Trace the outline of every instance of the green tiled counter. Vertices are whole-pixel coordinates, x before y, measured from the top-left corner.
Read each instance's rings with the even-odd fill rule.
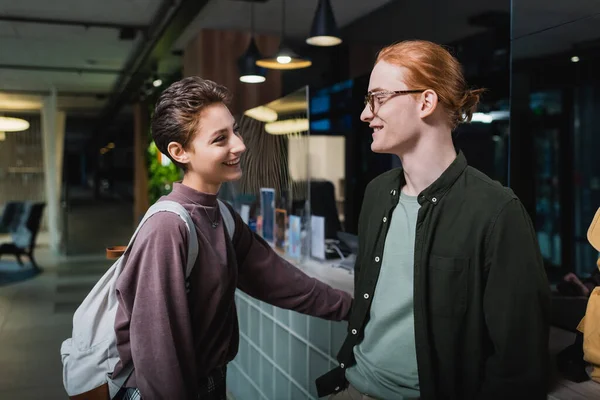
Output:
[[[311,317],[292,311],[281,309],[259,301],[238,290],[236,294],[236,300],[240,329],[240,345],[238,355],[228,366],[227,387],[236,400],[298,400],[317,399],[315,379],[333,368],[336,364],[335,356],[345,338],[347,322],[333,322]],[[353,287],[353,275],[345,270],[333,267],[331,262],[323,263],[307,259],[304,263],[294,263],[297,267],[306,273],[336,288],[352,293]]]

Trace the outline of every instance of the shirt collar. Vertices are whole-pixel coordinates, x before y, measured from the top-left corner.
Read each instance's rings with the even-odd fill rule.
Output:
[[[200,192],[179,182],[174,182],[172,194],[173,193],[185,203],[190,204],[190,203],[203,206],[210,207],[217,205],[217,195]]]
[[[428,187],[421,192],[418,197],[418,202],[422,205],[426,202],[437,205],[463,172],[467,166],[467,161],[462,151],[459,150],[456,158],[437,180],[436,180]],[[398,188],[402,188],[406,183],[405,177],[402,169],[398,169],[399,173],[397,177],[396,183],[400,182],[398,186],[390,188],[390,194],[393,200],[397,200],[400,193]]]

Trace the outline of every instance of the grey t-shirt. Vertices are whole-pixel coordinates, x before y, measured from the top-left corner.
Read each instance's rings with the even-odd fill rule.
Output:
[[[382,264],[370,311],[370,319],[365,328],[365,338],[353,349],[357,364],[346,371],[346,376],[350,383],[361,392],[376,398],[405,400],[418,399],[420,395],[416,355],[414,328],[413,297],[414,251],[417,215],[420,207],[416,197],[406,195],[401,193],[398,205],[393,212],[385,242]]]

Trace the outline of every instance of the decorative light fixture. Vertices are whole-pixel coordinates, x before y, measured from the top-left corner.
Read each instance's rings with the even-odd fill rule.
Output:
[[[265,131],[270,134],[275,135],[281,135],[297,133],[301,132],[308,131],[309,127],[309,122],[307,118],[299,118],[297,119],[291,119],[283,120],[272,122],[265,124]]]
[[[239,81],[246,83],[261,83],[266,81],[266,70],[255,63],[262,58],[254,39],[254,4],[251,4],[251,36],[249,45],[246,51],[238,60],[238,67],[240,71]]]
[[[149,82],[147,82],[149,92],[153,92],[153,88],[157,88],[161,86],[163,84],[163,80],[161,78],[159,74],[159,67],[157,63],[153,63],[151,70],[151,74],[149,78]]]
[[[282,18],[281,39],[281,43],[278,51],[274,57],[260,59],[256,61],[256,65],[269,69],[286,70],[298,69],[310,67],[313,63],[308,59],[302,58],[287,46],[285,42],[285,0],[282,1]]]
[[[509,111],[503,110],[498,111],[491,111],[486,113],[480,112],[476,112],[472,114],[471,122],[473,123],[476,122],[489,124],[495,121],[502,120],[509,120],[510,114],[509,116]]]
[[[29,122],[23,119],[18,118],[6,117],[0,117],[0,132],[15,132],[27,130],[30,126]]]
[[[313,19],[310,35],[306,40],[306,43],[315,46],[321,46],[323,47],[339,45],[343,41],[340,37],[332,8],[329,0],[319,0],[318,6]]]
[[[248,110],[244,112],[244,116],[245,115],[259,121],[264,122],[272,122],[277,121],[278,115],[276,111],[268,107],[264,106],[259,106]]]

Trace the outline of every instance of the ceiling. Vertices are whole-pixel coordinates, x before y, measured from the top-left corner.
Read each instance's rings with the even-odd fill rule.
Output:
[[[178,40],[174,47],[178,49],[183,49],[188,41],[201,29],[219,29],[250,30],[251,24],[251,3],[241,0],[211,0],[197,16]],[[314,14],[318,4],[318,0],[286,0],[285,5],[285,36],[297,39],[303,39],[308,36]],[[342,28],[395,0],[330,0],[338,27]],[[279,35],[281,34],[283,0],[271,0],[264,2],[254,2],[255,29],[256,33]]]
[[[245,0],[20,0],[0,1],[0,111],[9,109],[34,110],[41,108],[42,97],[55,87],[59,95],[59,107],[70,113],[99,113],[116,94],[115,89],[126,90],[121,75],[144,42],[144,30],[155,22],[165,4],[195,3],[200,11],[190,15],[160,59],[160,71],[167,73],[181,66],[178,57],[165,58],[164,54],[183,50],[190,39],[202,28],[246,30],[250,29],[250,4]],[[382,45],[409,38],[419,38],[448,43],[480,32],[487,28],[469,23],[469,18],[492,10],[509,15],[512,6],[513,58],[532,57],[571,49],[575,42],[600,38],[599,17],[577,20],[600,11],[600,0],[512,0],[455,0],[423,0],[419,2],[404,0],[330,0],[337,22],[347,43],[366,43]],[[308,34],[318,0],[286,0],[285,35],[302,41]],[[282,0],[255,2],[255,30],[260,33],[280,35]],[[87,22],[89,26],[25,22],[17,20],[22,18]],[[133,35],[126,39],[120,38],[124,28],[132,28]],[[560,24],[566,25],[553,29],[546,29]]]
[[[528,0],[526,1],[514,1],[513,9],[512,34],[513,38],[512,53],[514,59],[530,58],[571,51],[576,55],[575,48],[583,43],[600,39],[600,0],[571,0],[567,1],[551,0]]]
[[[423,0],[419,1],[393,1],[389,6],[374,12],[370,17],[359,21],[343,32],[350,42],[366,42],[380,44],[390,44],[400,40],[413,39],[419,39],[428,40],[440,43],[449,43],[473,35],[486,29],[485,27],[469,24],[469,18],[487,12],[505,12],[508,18],[510,7],[510,0],[457,0],[453,1],[443,0]]]
[[[105,104],[106,96],[112,89],[132,50],[140,42],[142,34],[138,31],[133,39],[119,39],[119,25],[136,27],[148,25],[162,0],[20,0],[0,2],[0,92],[0,108],[7,108],[14,101],[15,107],[40,108],[41,96],[55,88],[59,94],[59,107],[69,110],[97,109]],[[63,25],[45,23],[21,22],[19,18],[87,22],[92,26]],[[113,27],[93,26],[102,23],[117,25]]]
[[[0,110],[40,110],[43,96],[55,88],[59,96],[57,105],[69,113],[97,113],[106,106],[122,72],[143,39],[143,31],[135,29],[149,27],[164,0],[21,0],[0,2]],[[169,50],[182,50],[187,42],[202,28],[235,29],[248,29],[250,25],[250,6],[248,2],[233,0],[210,0]],[[286,5],[286,33],[293,37],[301,38],[307,36],[318,0],[287,0]],[[331,0],[338,24],[342,27],[384,5],[391,0],[352,1],[344,0]],[[257,31],[274,34],[280,34],[282,0],[271,0],[264,3],[256,3],[255,10]],[[159,71],[168,74],[179,67],[176,57],[160,59]],[[86,22],[90,26],[48,23],[49,20]],[[134,37],[120,38],[121,28],[134,28]]]

